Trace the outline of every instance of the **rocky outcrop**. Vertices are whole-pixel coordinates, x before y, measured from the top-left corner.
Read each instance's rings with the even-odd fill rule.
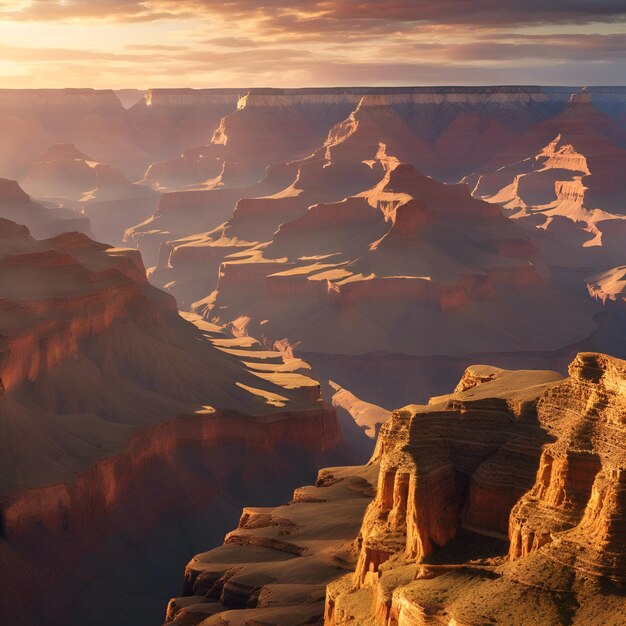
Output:
[[[34,614],[47,614],[40,623],[65,623],[79,598],[81,562],[94,558],[105,569],[90,572],[92,580],[115,564],[120,552],[103,557],[103,545],[121,532],[146,538],[169,510],[188,516],[222,495],[231,480],[289,485],[302,466],[340,443],[336,415],[322,400],[318,383],[308,376],[305,363],[262,350],[254,339],[228,339],[220,330],[197,319],[188,321],[177,315],[174,300],[148,284],[139,253],[93,242],[84,235],[70,232],[44,241],[31,238],[25,227],[0,219],[0,424],[3,450],[0,471],[1,578],[0,607],[3,622],[24,623]],[[275,453],[282,448],[300,451],[297,465]],[[217,462],[215,449],[229,448],[229,458]],[[45,578],[31,573],[36,566],[47,572]],[[42,539],[47,547],[40,555],[35,548]],[[130,515],[135,506],[143,513],[138,519]],[[61,561],[55,558],[57,548],[65,555]]]
[[[621,585],[626,582],[626,560],[623,555],[626,542],[626,527],[623,520],[626,503],[625,471],[626,455],[623,438],[623,420],[626,403],[624,382],[626,378],[626,363],[600,354],[582,353],[570,364],[568,380],[542,396],[538,404],[538,418],[555,442],[544,447],[534,487],[512,509],[509,525],[510,546],[509,557],[513,560],[522,558],[545,546],[544,552],[551,558],[565,563],[587,577],[606,579]]]
[[[425,406],[410,406],[395,413],[381,431],[374,459],[381,464],[377,492],[365,515],[357,543],[361,553],[354,573],[328,585],[325,624],[418,625],[434,624],[521,623],[555,624],[622,623],[624,607],[622,588],[626,569],[622,556],[625,538],[623,473],[624,455],[623,431],[625,362],[597,353],[580,353],[571,364],[567,380],[548,372],[508,372],[485,366],[469,368],[453,394],[433,399]]]
[[[319,473],[316,485],[296,489],[290,502],[275,508],[245,507],[237,529],[227,534],[222,546],[194,557],[185,568],[184,596],[170,600],[165,623],[174,625],[221,624],[235,620],[239,623],[287,624],[317,624],[323,619],[326,584],[353,568],[357,560],[353,540],[365,508],[373,496],[378,466],[374,463],[364,467],[346,467],[325,469]]]
[[[167,624],[261,623],[271,625],[321,623],[318,591],[321,579],[327,577],[324,625],[329,626],[356,624],[367,626],[425,626],[434,624],[533,623],[558,626],[623,622],[624,546],[624,416],[626,362],[599,353],[580,353],[571,364],[567,379],[556,372],[534,370],[512,371],[478,364],[467,369],[452,394],[432,398],[426,406],[411,405],[395,412],[381,430],[372,460],[365,468],[334,468],[320,472],[316,488],[297,489],[291,502],[275,509],[245,508],[238,528],[226,536],[224,545],[194,558],[186,567],[184,595],[169,602]],[[356,531],[352,511],[363,515],[360,530]],[[341,570],[356,562],[353,573],[342,574]]]

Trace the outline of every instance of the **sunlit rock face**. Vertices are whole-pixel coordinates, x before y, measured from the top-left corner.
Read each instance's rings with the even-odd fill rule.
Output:
[[[521,623],[562,624],[564,611],[570,624],[621,622],[625,607],[622,589],[626,576],[623,554],[626,531],[624,524],[624,421],[626,362],[596,353],[580,353],[571,364],[566,380],[553,372],[503,370],[479,365],[468,370],[452,395],[433,398],[426,406],[410,406],[396,412],[382,430],[373,460],[381,464],[376,497],[366,511],[356,545],[361,551],[355,572],[328,585],[325,624],[392,624],[416,626],[431,624]]]
[[[81,567],[89,558],[100,564],[88,577],[90,583],[127,556],[121,550],[103,551],[106,543],[128,532],[146,541],[166,516],[170,520],[189,517],[212,501],[218,504],[231,481],[282,490],[315,467],[317,457],[338,445],[340,439],[335,413],[322,401],[318,383],[307,375],[307,365],[261,349],[253,339],[229,339],[216,327],[179,318],[173,298],[149,285],[139,253],[94,242],[77,231],[38,241],[30,236],[28,228],[0,218],[0,418],[3,448],[0,476],[2,619],[14,623],[66,623],[80,601]],[[278,455],[276,451],[284,448],[298,454]],[[225,447],[231,451],[226,459],[217,450]],[[28,199],[12,187],[18,201]],[[47,575],[32,574],[35,567]]]
[[[506,213],[531,231],[530,236],[545,252],[549,262],[578,270],[581,278],[592,268],[599,273],[622,261],[621,244],[626,226],[626,184],[623,174],[626,165],[625,132],[619,121],[600,110],[601,105],[589,90],[572,94],[565,110],[560,114],[534,126],[466,179],[476,196],[501,205]]]

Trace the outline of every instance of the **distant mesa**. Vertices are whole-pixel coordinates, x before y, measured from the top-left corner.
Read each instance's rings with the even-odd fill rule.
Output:
[[[107,200],[118,199],[122,196],[132,195],[133,191],[130,181],[118,170],[110,165],[98,162],[79,150],[72,143],[54,144],[39,158],[35,161],[23,179],[22,184],[32,195],[43,198],[64,198],[82,203],[97,200]]]

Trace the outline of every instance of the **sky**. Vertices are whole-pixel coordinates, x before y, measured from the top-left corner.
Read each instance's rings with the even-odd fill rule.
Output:
[[[511,84],[626,85],[626,0],[291,0],[227,0],[223,2],[212,0],[0,0],[0,86],[7,88],[50,88],[73,87],[113,88],[190,87],[281,87],[359,85],[458,85]]]

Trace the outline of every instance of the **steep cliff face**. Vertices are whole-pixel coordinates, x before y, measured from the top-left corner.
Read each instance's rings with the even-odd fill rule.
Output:
[[[250,482],[255,474],[262,483],[289,484],[305,460],[314,465],[316,456],[340,443],[335,414],[322,401],[318,383],[308,376],[305,363],[262,350],[254,339],[227,339],[217,328],[197,320],[195,325],[177,316],[174,300],[148,284],[139,253],[99,244],[76,232],[41,241],[31,238],[25,227],[0,219],[0,342],[0,425],[4,450],[0,470],[0,516],[3,586],[0,599],[3,620],[21,623],[36,614],[41,623],[66,623],[77,602],[81,562],[94,556],[120,529],[120,523],[138,506],[143,514],[123,524],[124,531],[145,538],[169,510],[187,516],[222,495],[229,481]],[[275,453],[282,448],[301,451],[298,463]],[[229,447],[231,457],[215,464],[216,447]],[[105,561],[104,569],[115,565],[118,554]],[[41,540],[49,547],[41,554],[35,548]],[[61,562],[55,559],[57,549],[67,556]],[[47,576],[31,575],[38,566]],[[46,609],[53,588],[56,600]]]
[[[511,540],[509,554],[511,559],[520,559],[545,545],[546,554],[591,577],[602,577],[619,584],[626,582],[626,558],[623,553],[626,542],[626,527],[623,522],[626,494],[624,470],[626,454],[623,438],[624,432],[626,363],[606,356],[592,353],[582,353],[570,366],[568,380],[542,396],[538,404],[538,419],[556,441],[544,447],[535,485],[516,505],[511,513],[509,533]]]
[[[427,406],[410,406],[395,413],[381,431],[374,459],[381,464],[376,497],[367,509],[357,542],[361,553],[354,573],[328,585],[325,624],[335,626],[346,624],[417,626],[434,624],[521,623],[555,624],[622,623],[625,606],[622,590],[626,568],[622,558],[626,531],[622,521],[626,504],[623,485],[624,447],[623,417],[625,397],[626,363],[599,353],[580,353],[572,363],[566,380],[551,372],[509,372],[486,366],[470,367],[452,395],[432,399]]]

